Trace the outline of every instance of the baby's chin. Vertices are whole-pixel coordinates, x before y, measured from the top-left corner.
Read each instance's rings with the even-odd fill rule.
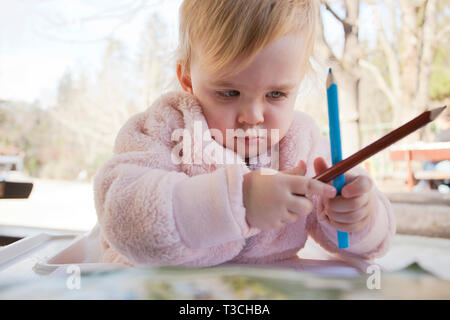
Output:
[[[250,158],[252,158],[260,156],[267,154],[268,150],[270,147],[269,143],[265,144],[264,142],[260,142],[260,143],[252,145],[236,144],[230,148],[228,148],[232,150],[243,158],[247,160]]]
[[[228,149],[233,151],[244,159],[247,160],[255,157],[262,156],[268,153],[268,151],[271,147],[271,139],[264,140],[252,145],[245,145],[245,143],[242,143],[235,140],[233,142],[225,143],[222,141],[216,140],[214,136],[213,139],[215,140],[224,147]]]

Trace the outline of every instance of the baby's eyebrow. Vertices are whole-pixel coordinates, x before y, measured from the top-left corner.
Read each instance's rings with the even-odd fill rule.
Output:
[[[269,86],[266,90],[279,90],[281,91],[293,89],[296,85],[297,84],[289,83],[286,83],[282,84]]]
[[[221,80],[217,81],[211,83],[215,86],[228,87],[242,87],[242,85],[234,83],[229,82],[229,81],[228,81]]]
[[[282,83],[280,84],[271,85],[264,89],[265,90],[278,90],[282,91],[285,90],[289,90],[295,87],[297,85],[293,83]],[[219,81],[211,83],[215,86],[223,87],[240,88],[246,88],[247,86],[243,84],[234,83],[227,81],[222,80],[224,81],[219,80]]]

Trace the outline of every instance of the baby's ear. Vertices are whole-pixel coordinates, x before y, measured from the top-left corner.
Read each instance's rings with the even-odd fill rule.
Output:
[[[192,83],[191,79],[190,74],[186,72],[186,70],[182,65],[181,63],[177,63],[177,77],[180,84],[183,90],[192,94],[193,94]]]

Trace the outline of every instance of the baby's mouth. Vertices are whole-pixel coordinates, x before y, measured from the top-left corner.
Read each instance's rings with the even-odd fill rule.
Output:
[[[248,136],[244,137],[235,137],[235,141],[239,141],[240,143],[244,143],[247,145],[252,144],[256,144],[262,141],[265,138],[258,136],[253,136],[251,137]]]

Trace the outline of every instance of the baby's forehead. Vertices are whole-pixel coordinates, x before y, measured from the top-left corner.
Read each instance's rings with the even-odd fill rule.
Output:
[[[203,64],[198,68],[193,68],[203,73],[202,78],[208,81],[212,85],[230,87],[245,87],[250,84],[255,88],[263,87],[267,88],[271,87],[281,89],[287,89],[297,85],[304,72],[305,61],[307,56],[305,53],[305,45],[289,36],[286,36],[275,41],[259,52],[254,57],[248,58],[238,59],[226,65],[221,69],[217,71],[211,71],[207,62],[203,60],[200,51],[195,62]]]
[[[265,46],[257,50],[242,48],[238,54],[234,53],[228,54],[225,52],[218,53],[215,55],[211,55],[211,48],[206,47],[202,42],[197,42],[193,43],[191,65],[194,63],[200,64],[203,71],[212,74],[217,78],[229,78],[239,73],[250,65],[257,63],[276,64],[283,68],[285,65],[290,67],[305,62],[305,58],[309,58],[308,48],[308,44],[306,40],[306,35],[303,31],[279,36]]]

